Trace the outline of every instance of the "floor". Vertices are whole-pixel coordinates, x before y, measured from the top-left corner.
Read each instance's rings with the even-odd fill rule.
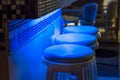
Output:
[[[119,67],[120,63],[120,53],[119,52],[120,48],[120,44],[116,43],[112,40],[109,40],[106,42],[107,41],[103,42],[105,41],[100,41],[100,45],[98,50],[96,52],[97,68],[98,72],[98,80],[120,80],[120,74],[119,76],[120,72],[120,65]]]
[[[98,72],[98,80],[118,80],[119,79],[118,74],[118,67],[117,66],[113,66],[107,65],[97,64],[98,68],[97,66]]]

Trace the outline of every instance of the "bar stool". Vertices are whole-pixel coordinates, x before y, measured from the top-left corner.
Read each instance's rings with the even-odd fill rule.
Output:
[[[74,44],[87,46],[95,50],[98,48],[98,44],[96,40],[96,37],[95,37],[91,35],[86,34],[72,33],[66,33],[68,34],[63,34],[59,35],[54,38],[54,44],[58,45],[59,44]]]
[[[44,53],[42,57],[42,60],[45,65],[47,65],[48,68],[47,73],[47,80],[97,80],[96,70],[96,66],[94,50],[93,50],[88,47],[72,44],[64,44],[60,45],[57,45],[51,46],[46,49],[45,49]],[[63,75],[60,75],[61,74]]]
[[[100,34],[98,34],[98,28],[94,27],[96,26],[90,26],[82,25],[80,26],[72,26],[66,27],[63,29],[63,33],[79,33],[92,35],[96,37],[97,38],[101,37],[100,36]]]

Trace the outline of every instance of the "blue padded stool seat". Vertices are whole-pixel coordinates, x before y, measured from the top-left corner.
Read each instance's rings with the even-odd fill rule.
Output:
[[[69,44],[65,44],[61,45],[57,45],[49,47],[45,50],[44,54],[44,58],[47,60],[55,62],[70,63],[68,62],[73,63],[80,62],[88,60],[95,55],[94,52],[95,51],[89,48],[89,47],[77,45]]]
[[[80,33],[93,35],[97,37],[99,36],[98,33],[98,28],[94,27],[96,26],[90,26],[83,25],[79,26],[72,26],[66,27],[63,29],[63,33]]]
[[[72,33],[68,33],[66,34],[62,34],[55,37],[54,42],[56,44],[75,44],[80,45],[89,46],[89,47],[94,45],[95,43],[96,45],[96,37],[95,37],[91,35],[86,34]]]
[[[47,73],[46,80],[97,80],[96,64],[94,50],[91,49],[91,48],[83,46],[72,44],[60,44],[62,45],[57,45],[51,46],[45,49],[44,53],[42,57],[42,61],[47,67]]]

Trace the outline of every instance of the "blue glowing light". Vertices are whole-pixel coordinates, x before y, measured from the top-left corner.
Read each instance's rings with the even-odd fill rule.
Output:
[[[53,45],[52,38],[58,32],[55,32],[61,29],[57,29],[56,31],[56,28],[60,28],[60,26],[61,26],[59,22],[61,21],[61,10],[59,9],[55,11],[40,18],[28,20],[30,21],[25,24],[21,24],[19,27],[19,25],[15,28],[9,32],[10,49],[11,53],[10,59],[11,63],[12,64],[13,64],[16,70],[14,70],[10,72],[12,75],[13,71],[16,71],[18,73],[13,75],[18,77],[16,78],[18,79],[10,79],[13,80],[47,80],[45,79],[46,71],[46,67],[42,64],[41,60],[41,56],[45,48],[51,45]],[[12,21],[12,22],[8,24],[11,26],[15,24],[15,23],[19,23],[20,20],[15,20],[17,21]]]

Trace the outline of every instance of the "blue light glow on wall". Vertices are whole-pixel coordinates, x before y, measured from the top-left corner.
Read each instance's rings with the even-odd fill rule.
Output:
[[[61,14],[61,9],[59,9],[51,13],[40,18],[34,20],[30,19],[27,20],[29,21],[24,24],[20,24],[20,26],[17,26],[15,27],[11,25],[19,25],[19,23],[23,20],[18,20],[10,22],[9,25],[9,34],[10,50],[11,54],[9,60],[10,58],[10,69],[11,67],[10,75],[10,79],[13,80],[45,80],[46,74],[46,68],[41,61],[41,56],[45,48],[53,44],[52,40],[55,36],[60,34],[61,20],[62,19]],[[25,21],[24,19],[23,21]]]
[[[8,26],[9,26],[9,32],[10,46],[10,52],[13,52],[14,51],[21,46],[27,42],[28,40],[33,38],[34,36],[35,38],[35,35],[41,32],[43,31],[41,30],[44,30],[48,25],[52,24],[52,23],[55,19],[59,18],[59,17],[61,14],[62,13],[58,10],[57,10],[53,12],[40,18],[35,19],[31,19],[23,20],[25,19],[19,20],[15,20],[10,22]]]

